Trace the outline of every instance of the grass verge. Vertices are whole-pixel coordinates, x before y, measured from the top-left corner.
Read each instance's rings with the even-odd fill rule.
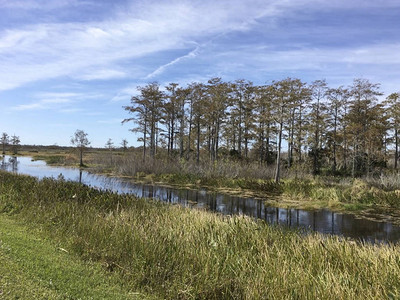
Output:
[[[81,261],[77,255],[68,253],[68,251],[43,237],[42,233],[27,226],[4,214],[0,214],[0,299],[7,299],[133,299],[144,299],[144,296],[122,288],[116,277],[111,274],[106,274],[99,263]]]

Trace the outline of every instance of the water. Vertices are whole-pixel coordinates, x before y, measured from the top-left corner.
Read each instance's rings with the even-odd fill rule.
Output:
[[[130,180],[93,174],[74,168],[56,167],[48,166],[42,161],[31,161],[31,157],[23,157],[13,158],[6,155],[0,162],[0,168],[12,172],[34,176],[39,178],[48,177],[56,178],[61,174],[66,180],[77,181],[90,186],[115,191],[121,193],[130,193],[140,197],[152,198],[185,206],[202,208],[228,215],[239,214],[261,219],[271,224],[316,231],[327,234],[332,234],[374,243],[381,242],[400,242],[400,227],[389,222],[380,222],[362,218],[358,218],[350,214],[335,213],[328,210],[317,210],[313,211],[297,209],[286,209],[265,205],[264,201],[251,198],[246,198],[210,192],[203,189],[197,190],[191,190],[136,183]]]

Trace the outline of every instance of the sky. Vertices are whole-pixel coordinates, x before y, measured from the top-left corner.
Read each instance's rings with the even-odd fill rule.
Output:
[[[400,90],[400,0],[390,0],[187,0],[132,1],[128,0],[0,0],[0,131],[19,136],[22,144],[41,145],[70,145],[71,137],[77,129],[86,131],[93,147],[103,147],[110,137],[117,146],[125,137],[131,146],[139,145],[136,135],[129,131],[134,125],[129,123],[121,124],[122,120],[130,117],[122,107],[129,104],[132,96],[137,94],[137,87],[156,81],[162,86],[175,82],[183,86],[192,82],[207,82],[210,78],[219,77],[226,81],[245,79],[257,84],[264,84],[290,77],[309,82],[325,78],[330,87],[349,86],[355,78],[363,78],[380,84],[384,97]]]

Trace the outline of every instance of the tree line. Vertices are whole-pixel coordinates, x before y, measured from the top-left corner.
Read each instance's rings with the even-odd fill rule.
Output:
[[[398,168],[399,149],[400,93],[394,93],[388,96],[385,101],[378,101],[382,94],[379,84],[372,83],[366,79],[354,79],[351,86],[330,88],[325,80],[317,80],[309,84],[298,79],[288,78],[265,85],[255,85],[251,82],[243,79],[228,83],[219,78],[212,78],[206,83],[192,83],[184,87],[172,82],[163,90],[157,82],[138,87],[138,95],[132,97],[129,105],[123,108],[133,115],[122,122],[134,122],[135,126],[130,130],[140,134],[138,141],[142,142],[143,158],[149,157],[154,158],[160,149],[165,149],[168,156],[195,160],[206,159],[214,161],[222,157],[229,157],[245,160],[256,160],[263,164],[276,166],[275,180],[279,181],[282,165],[288,168],[295,166],[308,166],[315,175],[327,170],[334,174],[340,173],[355,176],[368,175],[388,167],[388,161],[391,154],[394,161],[394,169]]]
[[[9,146],[11,146],[11,151],[12,149],[13,154],[17,154],[18,150],[20,146],[20,140],[19,136],[14,135],[10,136],[5,132],[3,132],[0,137],[0,143],[2,147],[2,154],[5,155],[6,148]]]

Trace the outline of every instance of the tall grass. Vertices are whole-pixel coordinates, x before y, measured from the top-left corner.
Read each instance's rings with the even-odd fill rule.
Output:
[[[139,173],[152,174],[158,175],[163,174],[189,174],[201,178],[219,178],[221,177],[234,178],[272,179],[274,175],[274,166],[261,165],[256,162],[236,161],[229,159],[223,159],[213,162],[205,160],[198,163],[194,160],[159,158],[152,159],[147,158],[144,162],[141,153],[131,152],[123,155],[113,155],[111,160],[109,153],[99,153],[93,158],[92,163],[99,167],[113,168],[117,173],[130,176],[134,176]]]
[[[119,195],[109,192],[103,192],[73,183],[48,179],[42,180],[0,172],[0,212],[18,216],[30,224],[42,228],[64,248],[79,254],[85,259],[103,262],[105,269],[120,274],[121,284],[169,299],[380,299],[400,297],[400,247],[395,245],[363,245],[333,237],[325,237],[318,234],[306,235],[269,226],[262,222],[239,216],[229,217],[157,202],[137,199],[129,195]]]
[[[400,190],[388,190],[381,188],[379,188],[364,179],[344,179],[333,181],[326,178],[318,178],[315,180],[287,180],[281,185],[282,189],[282,193],[297,199],[302,198],[308,199],[311,201],[321,201],[328,204],[328,206],[333,207],[337,206],[339,204],[355,204],[354,208],[379,207],[383,207],[400,208]]]

